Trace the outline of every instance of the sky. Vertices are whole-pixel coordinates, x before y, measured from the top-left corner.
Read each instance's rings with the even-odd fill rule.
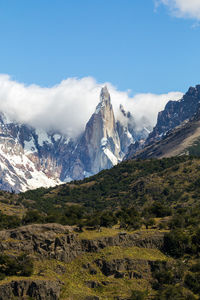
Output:
[[[153,126],[158,112],[162,109],[169,99],[176,99],[181,97],[181,93],[186,92],[189,87],[200,83],[200,0],[51,0],[0,0],[0,75],[0,109],[4,109],[18,120],[33,124],[40,122],[43,127],[57,126],[59,130],[63,127],[79,132],[84,125],[98,101],[99,90],[105,83],[110,87],[114,108],[121,102],[141,114],[149,114]],[[70,115],[75,116],[78,106],[85,111],[78,125],[72,122]],[[63,123],[67,114],[68,122]],[[56,107],[56,112],[51,111]]]

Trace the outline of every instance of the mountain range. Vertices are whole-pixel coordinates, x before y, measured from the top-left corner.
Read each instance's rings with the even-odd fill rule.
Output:
[[[0,189],[18,192],[36,188],[53,186],[65,182],[69,182],[75,180],[80,180],[86,177],[96,174],[104,169],[108,169],[125,159],[136,158],[159,158],[185,154],[200,154],[199,146],[200,138],[199,126],[200,124],[200,115],[199,111],[200,101],[200,84],[195,87],[190,87],[186,94],[178,101],[170,101],[166,104],[165,109],[158,114],[157,123],[153,129],[144,119],[142,128],[138,129],[133,115],[120,105],[117,119],[114,113],[109,92],[106,86],[102,88],[100,95],[100,100],[94,112],[87,123],[84,130],[78,137],[74,138],[68,136],[54,130],[48,131],[12,121],[1,111],[0,116]]]
[[[122,105],[120,105],[120,118],[116,119],[114,114],[110,96],[107,87],[103,87],[101,91],[99,104],[86,125],[84,132],[76,138],[72,138],[68,136],[52,130],[49,133],[42,129],[33,128],[25,124],[21,124],[12,121],[2,112],[0,116],[0,189],[17,192],[37,188],[41,186],[46,187],[55,185],[64,182],[68,182],[74,180],[79,180],[111,167],[122,161],[128,150],[129,145],[138,140],[146,138],[151,128],[145,123],[146,127],[138,131],[134,118],[130,112],[126,112]]]
[[[190,87],[186,94],[178,101],[170,101],[166,104],[165,109],[158,114],[157,123],[143,144],[137,143],[130,145],[129,150],[126,156],[126,159],[135,158],[157,158],[170,157],[180,155],[200,155],[200,149],[199,145],[200,139],[200,91],[200,84],[195,87]]]

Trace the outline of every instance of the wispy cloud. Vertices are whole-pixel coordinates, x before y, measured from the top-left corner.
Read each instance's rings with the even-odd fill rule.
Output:
[[[110,83],[101,83],[97,83],[95,79],[91,77],[87,77],[79,79],[75,78],[69,78],[50,88],[44,88],[37,85],[27,85],[14,81],[7,75],[0,75],[0,111],[6,112],[10,119],[36,127],[48,130],[52,128],[67,134],[73,137],[81,133],[99,101],[100,90],[103,85],[107,84],[110,92],[115,113],[117,116],[120,103],[128,110],[132,112],[139,124],[142,117],[147,118],[153,127],[155,124],[158,112],[163,109],[168,100],[177,100],[181,98],[182,93],[176,92],[161,95],[147,94],[138,94],[131,98],[128,92],[124,92],[120,91]]]
[[[155,5],[156,7],[161,4],[163,4],[167,6],[170,10],[173,15],[177,17],[190,18],[198,20],[200,20],[200,0],[155,0]]]

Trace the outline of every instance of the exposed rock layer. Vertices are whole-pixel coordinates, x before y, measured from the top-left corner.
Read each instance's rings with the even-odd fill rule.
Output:
[[[154,248],[161,249],[163,244],[163,233],[160,232],[143,236],[142,233],[127,234],[123,233],[109,237],[104,237],[92,240],[78,238],[77,234],[73,233],[69,226],[64,226],[56,224],[48,224],[42,225],[32,224],[34,225],[29,225],[10,230],[4,230],[0,231],[0,251],[2,252],[11,249],[17,251],[24,251],[30,253],[38,254],[42,257],[47,258],[51,258],[66,262],[70,262],[82,253],[89,252],[97,252],[102,249],[109,246],[127,246],[125,247],[136,246],[146,248]]]
[[[0,300],[10,300],[14,298],[12,297],[16,297],[13,299],[19,299],[23,300],[28,298],[29,297],[36,300],[59,300],[60,296],[60,285],[59,283],[55,281],[41,280],[13,280],[9,282],[1,285],[0,286]]]

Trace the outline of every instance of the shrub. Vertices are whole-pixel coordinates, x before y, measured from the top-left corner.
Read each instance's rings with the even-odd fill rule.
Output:
[[[190,239],[188,235],[182,230],[178,229],[174,230],[173,230],[170,232],[165,234],[164,239],[164,251],[166,252],[173,257],[178,258],[182,256],[186,253],[188,253],[191,247]]]
[[[186,275],[185,280],[185,285],[196,294],[200,294],[200,273],[196,273],[194,274],[190,273]]]
[[[6,229],[15,228],[21,225],[21,220],[16,216],[9,216],[4,214],[0,212],[0,229]]]
[[[33,263],[29,256],[28,256],[25,254],[23,254],[17,257],[0,254],[0,276],[1,280],[7,276],[14,276],[12,275],[21,276],[29,276],[32,274],[33,270]]]
[[[169,286],[165,286],[158,294],[155,298],[155,300],[182,300],[180,299],[189,300],[194,300],[196,299],[193,294],[187,291],[183,291],[185,290],[181,287],[179,286],[167,285]]]
[[[132,296],[131,294],[130,300],[145,300],[147,297],[147,292],[139,291],[132,291]]]
[[[44,217],[36,210],[28,210],[22,220],[22,224],[27,225],[25,224],[39,223],[43,223],[44,221]]]

